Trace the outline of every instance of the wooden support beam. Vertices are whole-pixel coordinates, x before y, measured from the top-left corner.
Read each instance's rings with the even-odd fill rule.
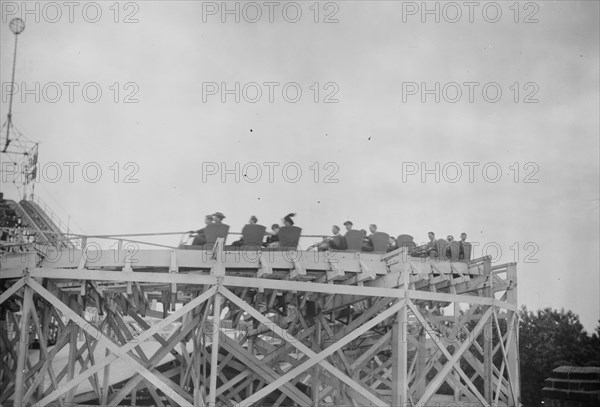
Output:
[[[263,260],[263,253],[261,252],[257,252],[258,254],[258,268],[256,276],[258,278],[272,277],[274,275],[271,267],[268,261]]]
[[[0,304],[4,303],[5,301],[13,295],[20,289],[24,286],[25,282],[25,278],[22,278],[10,286],[7,290],[0,294]]]
[[[392,328],[392,336],[391,340],[392,348],[392,375],[393,379],[392,390],[392,407],[400,407],[409,404],[408,395],[408,318],[407,311],[408,291],[406,291],[403,305],[396,315],[396,320]],[[409,270],[402,272],[403,286],[408,288],[409,280]]]
[[[15,386],[14,405],[21,406],[23,401],[23,397],[25,393],[24,382],[24,377],[27,358],[28,360],[29,334],[29,327],[30,313],[33,306],[33,289],[26,284],[24,291],[22,313],[19,323],[19,339],[17,355]],[[31,279],[25,276],[25,282],[29,283]]]
[[[293,266],[291,270],[290,271],[288,278],[290,280],[296,280],[306,276],[307,275],[306,270],[302,263],[301,259],[292,258],[291,261]]]
[[[519,323],[517,310],[518,306],[517,285],[518,287],[516,263],[512,263],[507,266],[507,279],[510,285],[506,293],[506,300],[515,307],[515,310],[511,310],[507,312],[507,321],[513,321],[512,325],[507,324],[507,329],[513,332],[510,340],[507,344],[507,368],[513,381],[514,392],[517,396],[517,400],[512,400],[513,404],[517,406],[521,405],[520,392],[520,375],[519,364],[520,364],[518,351],[519,351],[518,339],[519,333]]]
[[[171,250],[170,255],[170,262],[169,273],[178,273],[179,269],[177,265],[177,259],[175,250]],[[175,283],[171,283],[171,299],[172,311],[176,310],[174,308],[177,301],[177,284]]]
[[[221,302],[221,295],[218,291],[214,296],[213,311],[212,338],[211,348],[212,346],[211,359],[211,370],[208,400],[208,407],[216,407],[217,389],[217,382],[218,360],[219,350],[220,324]]]

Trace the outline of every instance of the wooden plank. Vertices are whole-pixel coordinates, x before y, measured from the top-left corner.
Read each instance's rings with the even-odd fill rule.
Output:
[[[31,276],[55,279],[72,279],[118,281],[130,281],[160,283],[171,283],[197,285],[213,285],[217,284],[216,276],[178,273],[179,274],[141,272],[123,273],[118,271],[94,270],[75,271],[68,269],[35,268],[31,270]],[[352,295],[397,297],[403,295],[403,290],[374,287],[360,287],[337,284],[317,284],[309,282],[276,280],[229,276],[223,276],[223,286],[242,287],[247,287],[279,290],[345,294]]]
[[[306,270],[314,270],[325,271],[329,268],[325,252],[309,251],[293,251],[293,257],[284,251],[273,251],[265,250],[261,252],[249,251],[225,251],[219,250],[222,254],[222,259],[227,269],[259,269],[259,257],[258,253],[262,253],[261,261],[268,262],[273,269],[289,269],[293,267],[292,258],[303,261]],[[177,258],[177,263],[180,268],[200,268],[211,269],[217,262],[212,250],[175,250]],[[157,267],[167,270],[170,265],[170,250],[138,250],[131,258],[132,268]],[[82,250],[64,250],[54,253],[50,260],[42,260],[42,267],[59,268],[76,268],[83,254]],[[103,250],[98,253],[94,250],[88,250],[87,256],[95,259],[93,266],[99,268],[108,267],[119,268],[123,266],[122,260],[118,261],[118,253],[113,250]],[[337,260],[339,267],[347,272],[357,273],[361,271],[354,252],[333,252],[328,256]],[[361,253],[361,259],[379,274],[386,274],[386,264],[380,261],[381,254]]]

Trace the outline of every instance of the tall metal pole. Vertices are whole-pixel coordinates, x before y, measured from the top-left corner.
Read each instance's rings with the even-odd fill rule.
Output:
[[[12,105],[14,90],[15,81],[14,83],[15,76],[18,36],[25,30],[25,24],[23,20],[19,18],[13,18],[9,23],[9,27],[11,31],[15,34],[15,40],[13,58],[13,62],[11,84],[11,89],[9,101],[9,106],[7,118],[6,139],[5,145],[2,151],[5,153],[10,143],[9,134],[10,136],[10,130],[12,123]],[[0,184],[0,192],[1,190],[1,182]]]
[[[14,91],[14,85],[16,62],[17,51],[18,35],[24,31],[25,25],[23,21],[19,18],[15,18],[10,21],[9,26],[11,30],[15,35],[15,41],[13,57],[13,62],[11,84],[11,91],[9,101],[9,108],[7,118],[6,142],[4,147],[3,152],[7,152],[6,151],[10,142],[9,137],[9,133],[12,121],[12,103]]]

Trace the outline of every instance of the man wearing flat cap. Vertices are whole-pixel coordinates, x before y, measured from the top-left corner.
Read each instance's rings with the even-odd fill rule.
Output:
[[[345,227],[347,232],[351,230],[352,230],[353,224],[352,222],[348,220],[349,221],[344,222],[343,224]]]
[[[213,217],[214,223],[221,224],[223,219],[225,219],[225,215],[224,214],[220,212],[217,212],[212,215]]]

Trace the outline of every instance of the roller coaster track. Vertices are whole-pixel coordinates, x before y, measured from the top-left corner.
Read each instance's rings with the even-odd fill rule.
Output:
[[[36,202],[28,200],[23,200],[18,203],[16,201],[6,200],[7,203],[21,219],[24,227],[29,228],[35,235],[35,241],[38,243],[49,244],[58,248],[67,248],[72,247],[72,243],[66,239],[65,234],[47,213]]]

